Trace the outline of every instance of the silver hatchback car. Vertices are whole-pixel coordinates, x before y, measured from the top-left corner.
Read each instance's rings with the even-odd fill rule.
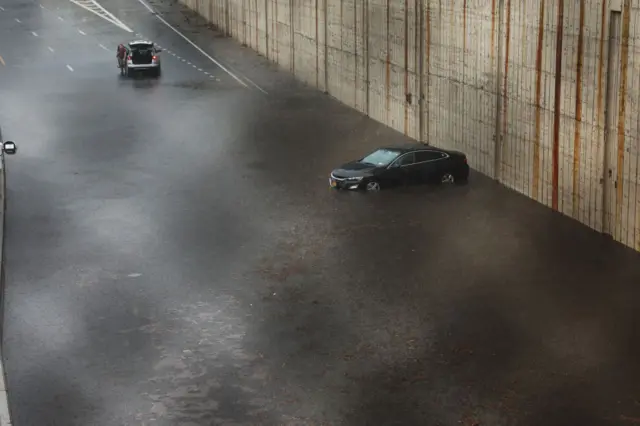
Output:
[[[130,42],[127,46],[128,52],[125,67],[125,72],[128,77],[135,71],[151,71],[158,77],[161,73],[161,62],[159,54],[162,50],[154,45],[154,43],[150,41],[140,40]]]

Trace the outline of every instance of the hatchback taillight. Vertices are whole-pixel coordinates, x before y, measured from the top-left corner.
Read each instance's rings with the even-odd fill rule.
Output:
[[[130,55],[126,58],[131,61],[132,60],[132,56]]]
[[[152,60],[155,60],[153,61],[157,60],[157,56],[155,54],[153,57],[152,55]]]

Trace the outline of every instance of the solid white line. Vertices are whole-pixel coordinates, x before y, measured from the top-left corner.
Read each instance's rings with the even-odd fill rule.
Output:
[[[133,33],[134,31],[127,26],[121,21],[103,7],[96,1],[92,0],[89,2],[82,2],[78,0],[69,0],[73,3],[85,9],[107,21],[128,32]],[[92,5],[92,7],[87,6],[87,3]],[[100,12],[93,10],[97,8]]]
[[[33,36],[38,37],[38,34],[34,31],[32,31]]]
[[[138,0],[142,5],[159,19],[163,23],[195,48],[208,59],[211,61],[228,74],[244,87],[248,89],[248,85],[237,76],[208,54],[182,33],[176,29],[159,15],[143,0]]]
[[[86,33],[81,30],[78,30],[78,32],[82,35],[86,35]]]
[[[48,47],[48,50],[53,53],[54,51],[55,50],[51,47]]]
[[[72,67],[70,65],[66,65],[67,69],[72,72],[74,71]]]
[[[266,95],[269,93],[263,89],[254,82],[249,78],[247,76],[243,76],[245,80],[246,80],[256,88]]]
[[[0,424],[3,425],[11,426],[11,420],[7,396],[8,392],[5,379],[4,368],[2,364],[2,356],[0,353]]]
[[[17,23],[21,23],[21,21],[17,18],[15,18],[15,20]]]

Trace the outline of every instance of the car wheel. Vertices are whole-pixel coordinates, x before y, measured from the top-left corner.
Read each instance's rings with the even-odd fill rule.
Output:
[[[156,67],[155,76],[156,77],[160,77],[161,75],[161,69],[159,66],[157,69]]]
[[[455,179],[454,175],[448,172],[446,173],[444,173],[441,177],[441,183],[446,184],[451,184],[455,183]]]
[[[365,188],[367,192],[377,192],[381,190],[381,187],[379,182],[375,181],[370,181],[366,183]]]

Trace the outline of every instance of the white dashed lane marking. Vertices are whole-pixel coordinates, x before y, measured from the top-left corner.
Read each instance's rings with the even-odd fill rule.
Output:
[[[5,11],[5,10],[1,5],[0,7],[0,11]]]
[[[182,38],[192,46],[206,58],[212,62],[231,77],[242,86],[246,88],[250,87],[239,77],[233,72],[206,52],[169,23],[159,14],[144,0],[138,0],[145,8],[166,26]],[[243,78],[251,84],[257,89],[266,95],[269,93],[263,89],[244,75]]]
[[[32,35],[36,37],[38,37],[38,34],[34,31],[32,31]]]
[[[82,35],[86,35],[86,33],[81,30],[78,29],[78,32]]]
[[[207,76],[211,79],[215,79],[215,81],[220,82],[221,80],[217,78],[213,75],[199,67],[193,63],[189,61],[172,51],[168,49],[163,49],[162,47],[160,44],[156,44],[157,47],[162,49],[165,52],[175,57],[179,60],[188,65],[191,65],[193,68]],[[146,39],[144,35],[139,33],[134,34],[141,39]],[[99,46],[106,50],[108,50],[102,45]]]
[[[60,21],[64,21],[64,19],[62,17],[58,16],[58,18]]]
[[[98,46],[104,50],[109,51],[109,49],[102,44],[98,44],[100,45]]]
[[[74,71],[72,67],[70,65],[66,65],[66,67],[69,71],[73,72]]]
[[[48,47],[48,50],[53,53],[54,51],[55,50],[51,47]]]
[[[15,18],[15,20],[17,23],[21,23],[21,21],[17,18]]]

